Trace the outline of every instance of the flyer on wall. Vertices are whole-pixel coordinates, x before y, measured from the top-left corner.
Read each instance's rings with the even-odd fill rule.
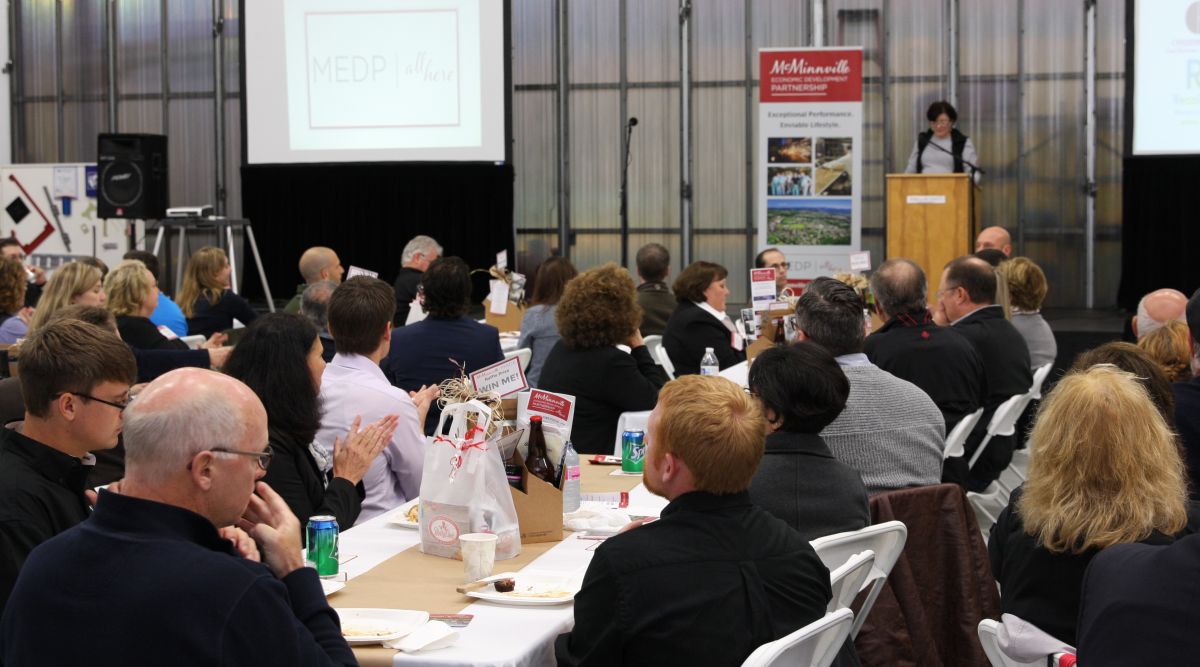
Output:
[[[789,286],[803,286],[816,277],[850,269],[850,255],[861,250],[861,197],[863,117],[862,108],[862,48],[760,49],[758,247],[778,247],[790,261]]]

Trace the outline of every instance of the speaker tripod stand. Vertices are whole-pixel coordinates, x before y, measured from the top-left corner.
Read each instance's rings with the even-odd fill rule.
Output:
[[[188,230],[218,230],[218,245],[224,244],[231,268],[231,288],[234,293],[238,293],[238,281],[234,229],[239,228],[243,230],[248,240],[270,312],[276,312],[273,297],[268,284],[250,220],[213,217],[204,218],[170,218],[146,222],[158,227],[152,254],[158,255],[167,232],[174,231],[178,233],[178,245],[175,272],[175,295],[181,287],[184,267],[187,260],[186,252],[187,248],[186,236]]]

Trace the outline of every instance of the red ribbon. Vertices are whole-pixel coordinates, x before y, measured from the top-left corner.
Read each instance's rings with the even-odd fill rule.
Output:
[[[473,425],[463,437],[464,442],[458,445],[453,439],[438,435],[434,438],[434,443],[441,442],[448,444],[456,449],[456,453],[451,459],[451,469],[449,477],[453,479],[461,468],[464,460],[466,451],[472,449],[477,449],[481,451],[486,451],[486,440],[470,441],[477,435],[483,434],[484,430],[477,425]]]

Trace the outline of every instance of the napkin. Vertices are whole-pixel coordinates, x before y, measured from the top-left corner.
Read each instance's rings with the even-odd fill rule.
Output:
[[[427,621],[423,626],[402,638],[382,643],[385,647],[399,650],[406,653],[414,653],[435,650],[451,646],[457,642],[459,634],[443,621]]]
[[[622,510],[606,508],[602,503],[589,501],[581,504],[580,508],[573,512],[564,514],[564,527],[573,531],[592,531],[613,532],[631,522],[629,514]]]

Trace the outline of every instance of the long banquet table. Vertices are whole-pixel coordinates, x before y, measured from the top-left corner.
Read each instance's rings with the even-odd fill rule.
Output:
[[[455,588],[463,583],[463,562],[420,553],[418,531],[391,524],[391,511],[344,532],[341,537],[342,569],[349,579],[345,588],[328,597],[333,608],[389,608],[423,610],[435,614],[474,614],[469,626],[458,629],[459,639],[453,647],[411,655],[378,646],[354,647],[361,666],[417,665],[522,667],[528,665],[553,665],[553,644],[555,637],[573,627],[573,605],[518,607],[479,601],[456,592]],[[494,572],[518,571],[532,564],[532,570],[565,574],[583,574],[599,541],[578,539],[574,534],[566,531],[562,542],[523,545],[521,554],[515,558],[496,562]],[[641,476],[611,476],[614,467],[585,464],[581,465],[583,493],[630,492],[629,514],[656,516],[666,502],[648,493],[641,484]]]

